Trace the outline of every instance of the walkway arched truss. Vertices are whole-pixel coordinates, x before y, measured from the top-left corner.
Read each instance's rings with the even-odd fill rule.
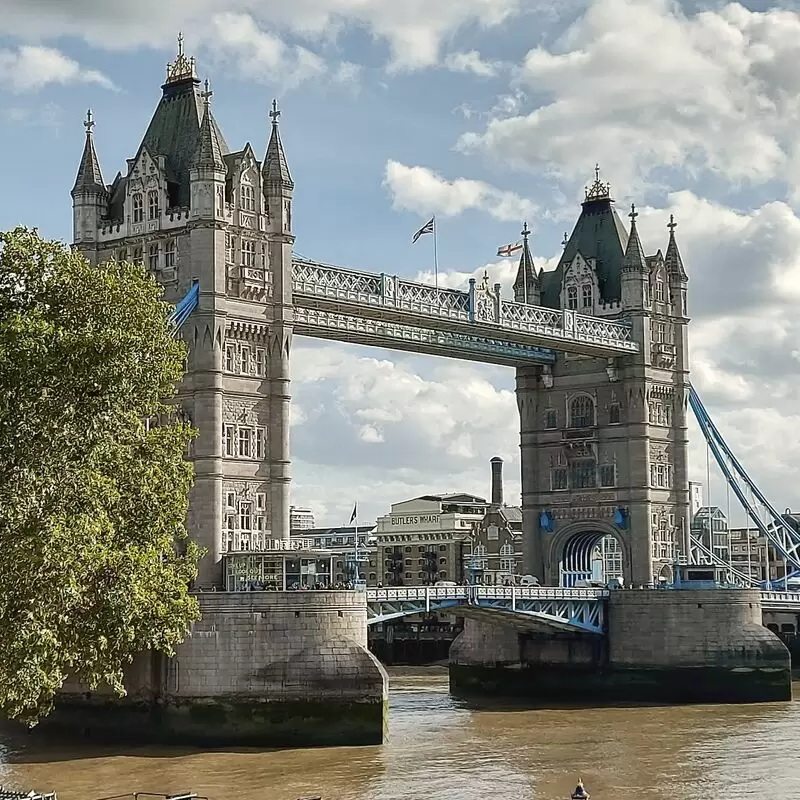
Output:
[[[509,613],[531,618],[554,629],[599,634],[605,633],[605,610],[608,591],[601,589],[563,589],[543,587],[459,586],[455,587],[403,587],[366,590],[368,626],[410,615],[440,612],[463,613],[471,608]]]
[[[606,554],[600,550],[603,541],[608,537],[615,541],[620,553],[620,558],[624,560],[624,549],[619,539],[613,534],[606,530],[598,529],[592,529],[577,532],[568,536],[561,552],[559,562],[559,585],[565,588],[572,588],[580,581],[592,580],[594,576],[593,564],[599,552],[604,569],[606,565]],[[604,575],[605,578],[610,578],[610,575]]]

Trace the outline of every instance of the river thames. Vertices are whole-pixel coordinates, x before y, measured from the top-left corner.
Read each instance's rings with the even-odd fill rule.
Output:
[[[17,788],[58,791],[59,800],[89,800],[136,791],[171,793],[193,791],[214,800],[293,800],[304,795],[321,794],[324,800],[523,800],[565,800],[581,775],[595,800],[647,798],[651,800],[728,800],[800,797],[800,702],[764,705],[525,710],[496,706],[477,710],[449,697],[444,669],[392,671],[390,742],[379,747],[278,751],[203,752],[180,750],[108,750],[47,744],[28,734],[4,734],[1,753],[0,783]],[[800,697],[800,685],[795,684],[795,696]]]

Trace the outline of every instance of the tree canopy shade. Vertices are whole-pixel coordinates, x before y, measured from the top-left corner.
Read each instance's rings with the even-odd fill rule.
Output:
[[[33,723],[49,711],[55,693],[69,675],[79,677],[93,687],[104,681],[123,694],[122,671],[135,654],[152,649],[170,654],[199,614],[196,600],[187,593],[201,552],[186,537],[185,520],[193,473],[184,456],[194,432],[171,413],[170,401],[183,374],[186,347],[172,336],[160,288],[142,267],[113,261],[96,267],[61,243],[45,241],[34,231],[21,228],[0,235],[0,708],[7,716]]]

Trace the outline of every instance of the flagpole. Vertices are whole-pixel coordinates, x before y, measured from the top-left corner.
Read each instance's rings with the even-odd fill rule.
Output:
[[[435,285],[438,290],[438,258],[437,235],[437,229],[436,218],[434,214],[433,219],[433,238],[434,260]]]
[[[359,550],[358,527],[358,511],[357,500],[355,506],[355,577],[355,583],[359,582],[360,578],[359,565]]]

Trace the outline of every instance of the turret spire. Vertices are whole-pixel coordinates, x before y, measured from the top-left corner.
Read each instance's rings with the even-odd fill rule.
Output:
[[[293,182],[290,174],[279,131],[279,119],[281,115],[278,105],[277,100],[273,100],[272,108],[269,114],[272,124],[272,128],[262,171],[265,183],[278,184],[286,188],[293,188]]]
[[[622,272],[640,272],[647,273],[647,264],[636,226],[636,218],[638,214],[635,209],[635,205],[631,203],[631,211],[629,215],[631,219],[631,227],[623,262]]]
[[[517,302],[533,302],[538,303],[539,291],[539,284],[529,245],[530,229],[525,221],[521,234],[523,238],[523,246],[520,258],[518,270],[513,286],[514,295]]]
[[[83,123],[86,130],[86,137],[82,156],[75,183],[72,190],[73,196],[77,191],[104,193],[106,190],[94,144],[93,133],[95,122],[90,108]]]
[[[205,80],[205,91],[201,92],[201,97],[204,102],[204,112],[199,133],[198,145],[191,163],[191,167],[205,167],[225,171],[225,166],[222,156],[222,149],[217,132],[216,126],[213,121],[210,106],[210,99],[213,93],[210,89],[208,80]]]
[[[669,230],[669,240],[665,256],[665,264],[667,272],[670,277],[674,277],[682,281],[688,281],[688,276],[685,271],[680,253],[675,239],[674,230],[677,225],[674,221],[674,217],[671,213],[669,223],[667,226]]]

